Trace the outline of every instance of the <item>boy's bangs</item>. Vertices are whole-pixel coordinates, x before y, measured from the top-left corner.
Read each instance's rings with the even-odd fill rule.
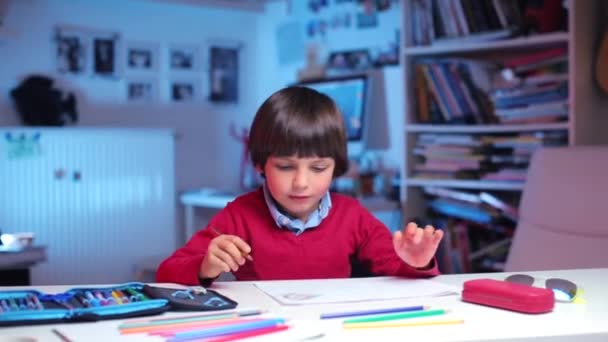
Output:
[[[269,148],[273,150],[271,154],[279,156],[317,157],[325,158],[326,157],[336,158],[340,153],[340,145],[336,141],[336,136],[341,133],[337,130],[319,132],[300,130],[296,131],[292,130],[282,130],[279,134],[272,139],[273,143]]]
[[[342,136],[340,122],[329,122],[326,118],[324,123],[315,122],[317,123],[304,122],[301,120],[292,120],[279,124],[273,131],[275,136],[270,139],[272,146],[268,146],[273,150],[271,154],[279,156],[291,156],[296,155],[299,157],[330,157],[335,158],[341,154],[340,148],[342,147],[340,136]]]

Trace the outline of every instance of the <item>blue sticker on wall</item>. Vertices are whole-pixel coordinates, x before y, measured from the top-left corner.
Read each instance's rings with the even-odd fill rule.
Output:
[[[42,135],[38,132],[34,133],[29,136],[25,133],[15,134],[8,132],[5,134],[6,148],[6,158],[9,160],[16,159],[37,157],[41,155],[40,136]]]

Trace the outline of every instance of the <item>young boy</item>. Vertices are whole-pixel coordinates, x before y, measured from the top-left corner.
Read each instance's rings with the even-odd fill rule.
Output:
[[[437,275],[438,269],[433,257],[444,232],[429,226],[422,229],[412,222],[392,237],[388,229],[353,198],[329,192],[331,181],[347,172],[347,141],[342,115],[329,97],[314,90],[302,87],[289,87],[276,92],[263,103],[256,114],[250,132],[249,147],[253,163],[266,180],[263,186],[256,190],[238,197],[212,218],[208,226],[195,234],[188,243],[160,264],[157,274],[157,281],[207,286],[223,272],[232,272],[237,280],[344,278],[355,274],[353,267],[362,268],[367,275],[422,277]]]

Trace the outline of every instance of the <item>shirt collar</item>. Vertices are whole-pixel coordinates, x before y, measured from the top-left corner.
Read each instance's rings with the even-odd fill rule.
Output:
[[[296,218],[292,218],[287,215],[282,213],[278,208],[274,199],[271,195],[267,187],[266,182],[264,182],[263,187],[264,198],[271,215],[279,228],[288,229],[294,232],[298,235],[302,233],[304,230],[318,226],[322,221],[327,216],[332,205],[331,201],[331,197],[328,191],[321,199],[318,209],[311,213],[305,223],[301,220]]]

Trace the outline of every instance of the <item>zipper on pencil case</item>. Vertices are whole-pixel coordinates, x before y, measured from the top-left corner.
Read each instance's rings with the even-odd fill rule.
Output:
[[[133,312],[142,312],[146,310],[161,308],[169,304],[168,300],[164,299],[151,299],[141,302],[134,302],[126,304],[114,305],[92,307],[80,309],[78,310],[78,314],[95,314],[101,316],[109,315],[122,314]]]
[[[45,310],[36,311],[32,310],[28,311],[20,311],[4,313],[0,315],[0,322],[5,322],[27,320],[38,320],[57,319],[61,319],[65,318],[71,314],[64,309],[43,309]]]

